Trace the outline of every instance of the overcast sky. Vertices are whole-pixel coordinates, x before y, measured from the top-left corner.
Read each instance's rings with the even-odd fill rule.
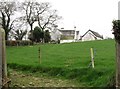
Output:
[[[73,30],[75,25],[76,27],[76,29],[80,31],[80,35],[83,35],[86,31],[90,29],[99,33],[105,37],[114,37],[111,30],[112,30],[112,21],[118,19],[118,3],[120,0],[37,0],[35,1],[44,2],[50,2],[51,6],[52,4],[52,9],[56,9],[58,11],[58,15],[62,16],[63,18],[58,25],[58,28],[64,28],[66,30]],[[21,0],[19,1],[23,1],[25,0]],[[34,1],[36,0],[32,0]]]
[[[74,26],[78,27],[75,29],[79,30],[81,35],[83,35],[86,31],[90,29],[99,33],[103,35],[105,36],[103,37],[110,36],[108,37],[113,37],[112,32],[112,21],[116,19],[118,19],[118,1],[120,0],[40,0],[38,1],[50,2],[52,6],[53,9],[57,9],[58,10],[58,14],[63,17],[63,18],[59,24],[59,28],[65,27],[64,28],[67,30],[74,29]]]

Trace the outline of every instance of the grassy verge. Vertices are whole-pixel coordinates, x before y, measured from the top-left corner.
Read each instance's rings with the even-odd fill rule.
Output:
[[[73,80],[69,80],[61,78],[59,78],[48,76],[38,73],[32,73],[28,71],[24,71],[9,69],[10,76],[9,74],[9,76],[12,82],[11,81],[10,87],[14,88],[14,87],[18,88],[16,87],[21,87],[25,88],[30,87],[82,87],[77,82]]]
[[[25,65],[13,64],[9,64],[8,66],[13,69],[24,71],[24,72],[27,71],[31,73],[40,74],[40,75],[43,74],[48,75],[46,76],[60,77],[71,80],[76,80],[79,84],[84,86],[87,87],[100,87],[113,86],[114,82],[114,74],[116,73],[112,72],[109,72],[112,70],[106,69],[101,69],[103,70],[97,69],[86,68],[72,69],[59,68],[53,67],[48,67],[36,66],[32,67],[34,66]]]

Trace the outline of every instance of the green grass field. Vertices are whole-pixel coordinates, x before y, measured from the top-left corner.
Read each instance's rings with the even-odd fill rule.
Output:
[[[16,47],[7,47],[7,58],[8,66],[11,68],[15,68],[19,70],[28,71],[34,72],[45,73],[50,76],[54,76],[61,77],[69,79],[73,79],[77,81],[83,86],[103,87],[112,85],[114,81],[115,71],[115,44],[114,40],[101,40],[103,41],[99,41],[81,42],[76,43],[60,44],[48,44],[42,45],[28,46],[22,47],[24,46]],[[95,68],[93,69],[88,67],[90,63],[91,59],[90,54],[90,49],[91,47],[94,48],[95,52],[95,59],[94,57],[95,63]],[[39,55],[38,50],[39,46],[41,49],[41,63],[39,63],[39,59],[38,57]]]

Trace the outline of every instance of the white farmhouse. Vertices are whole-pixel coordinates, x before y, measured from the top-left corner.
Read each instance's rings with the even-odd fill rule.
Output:
[[[102,40],[103,38],[103,36],[96,32],[91,30],[88,30],[82,37],[81,35],[81,40],[84,41],[99,40]]]
[[[51,40],[56,41],[56,43],[59,39],[60,40],[62,33],[58,30],[60,29],[53,29],[55,30],[51,31],[50,36],[51,34]]]
[[[50,36],[51,34],[51,40],[53,41],[57,41],[55,42],[60,41],[60,43],[67,43],[74,42],[79,40],[79,31],[76,31],[75,27],[74,26],[74,30],[70,30],[60,29],[62,30],[55,28],[52,32],[51,30]]]

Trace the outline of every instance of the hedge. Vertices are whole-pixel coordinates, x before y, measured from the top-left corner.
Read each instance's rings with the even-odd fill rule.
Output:
[[[33,45],[33,42],[28,40],[20,41],[21,40],[14,41],[16,40],[8,40],[10,41],[6,41],[6,45],[9,46],[22,46]]]

